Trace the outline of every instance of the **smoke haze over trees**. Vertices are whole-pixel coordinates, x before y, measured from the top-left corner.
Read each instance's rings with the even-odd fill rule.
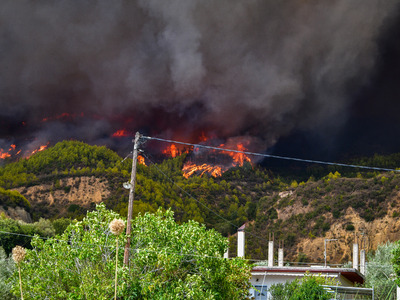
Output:
[[[278,144],[276,149],[284,151],[297,143],[303,144],[305,153],[321,142],[328,148],[335,144],[335,150],[357,151],[372,138],[381,139],[371,151],[385,151],[385,140],[391,151],[399,151],[398,145],[387,142],[398,135],[395,130],[386,141],[380,132],[395,125],[385,115],[395,116],[399,94],[398,75],[400,45],[397,38],[400,31],[398,1],[361,0],[357,1],[338,0],[326,2],[293,0],[284,2],[255,0],[247,1],[210,0],[170,1],[153,0],[119,1],[60,1],[53,3],[4,0],[0,13],[0,106],[0,147],[23,137],[36,143],[72,138],[98,143],[112,145],[111,134],[119,129],[138,130],[171,138],[194,139],[203,131],[223,138],[239,136],[246,136],[263,145],[262,150]]]

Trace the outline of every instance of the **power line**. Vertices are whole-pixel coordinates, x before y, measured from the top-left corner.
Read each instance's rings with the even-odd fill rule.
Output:
[[[135,251],[136,253],[143,252],[151,252],[158,253],[162,252],[166,254],[185,256],[197,257],[204,258],[227,259],[234,259],[238,257],[232,257],[226,258],[218,256],[203,255],[201,254],[189,253],[175,252],[163,251],[159,249],[128,248],[131,251]],[[77,249],[83,247],[77,247],[71,244],[69,244],[70,240],[62,240],[52,237],[43,237],[36,235],[35,236],[15,233],[11,232],[4,231],[0,231],[0,234],[4,234],[21,236],[33,238],[37,237],[38,238],[46,240],[51,240],[57,242],[61,242],[66,243],[72,248]],[[283,262],[287,264],[302,265],[321,265],[320,261],[316,263],[310,262],[303,262],[287,261]],[[366,265],[371,268],[375,268],[390,267],[390,264],[378,264],[371,262],[367,262]],[[251,262],[261,262],[267,264],[267,261],[263,259],[249,259],[241,258],[244,260]],[[103,245],[102,244],[103,248],[108,248],[112,250],[116,247],[113,245]],[[99,246],[99,244],[87,243],[83,243],[84,245],[89,246]],[[331,266],[343,266],[343,264],[328,264]],[[254,266],[260,266],[261,268],[265,264],[257,264]],[[118,249],[124,249],[124,246],[119,246]]]
[[[130,246],[129,250],[138,253],[140,252],[161,253],[173,255],[186,256],[204,258],[227,259],[235,259],[236,257],[225,258],[221,256],[213,256],[200,254],[176,252],[164,251],[160,249],[136,248],[131,248]],[[55,242],[59,242],[66,243],[72,248],[77,249],[81,249],[84,247],[77,247],[71,244],[70,245],[71,240],[61,240],[56,238],[50,237],[41,237],[37,235],[35,236],[28,235],[15,233],[12,232],[0,231],[0,234],[4,234],[21,236],[35,238],[35,237],[40,238],[46,240],[51,240]],[[113,245],[103,245],[102,244],[103,248],[108,248],[112,250],[116,247]],[[83,245],[88,246],[99,246],[99,244],[89,243],[83,243]],[[264,260],[246,259],[242,258],[242,259],[247,261],[260,262]],[[119,246],[118,249],[125,249],[125,246]]]
[[[183,142],[178,141],[146,136],[141,137],[148,140],[154,140],[163,142],[172,143],[202,148],[221,151],[231,152],[244,154],[254,156],[258,156],[262,157],[294,161],[307,163],[311,163],[327,165],[364,169],[380,171],[387,171],[400,172],[400,170],[395,169],[375,167],[358,165],[324,161],[298,158],[292,157],[282,156],[253,152],[236,150],[210,146]]]
[[[190,198],[200,204],[212,213],[218,217],[231,225],[237,229],[241,226],[238,226],[233,223],[216,212],[211,209],[207,206],[195,198],[189,193],[177,184],[166,174],[143,152],[142,151],[142,155],[146,157],[158,171],[164,175],[173,185],[177,187]],[[268,242],[267,240],[252,233],[247,231],[244,231],[250,235],[260,239],[264,241],[264,242]]]

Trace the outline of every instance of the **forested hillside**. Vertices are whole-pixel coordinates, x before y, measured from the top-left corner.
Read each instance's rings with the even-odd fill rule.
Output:
[[[217,178],[205,175],[183,178],[181,170],[186,158],[185,154],[178,157],[167,159],[156,165],[138,165],[137,182],[134,205],[134,215],[147,211],[154,212],[159,208],[172,208],[179,223],[192,219],[204,223],[210,228],[214,228],[226,236],[231,236],[231,254],[235,253],[235,234],[239,226],[246,223],[246,230],[252,234],[247,237],[247,258],[265,259],[267,255],[267,238],[273,232],[275,240],[284,240],[288,260],[307,260],[313,250],[306,248],[320,243],[324,237],[341,235],[343,242],[340,247],[350,244],[349,237],[359,230],[366,230],[367,225],[379,221],[393,226],[399,222],[400,206],[397,191],[400,184],[400,176],[393,172],[362,172],[356,169],[323,168],[313,166],[292,172],[288,169],[282,169],[280,173],[248,164],[230,169]],[[30,213],[34,221],[44,218],[51,219],[53,224],[58,218],[80,219],[99,202],[104,202],[106,206],[123,215],[127,214],[128,191],[121,186],[123,182],[129,181],[132,161],[128,159],[124,160],[114,152],[104,147],[92,146],[76,141],[64,141],[29,158],[7,164],[0,169],[0,203],[5,213],[0,221],[4,223],[8,211],[16,207],[22,207]],[[378,166],[396,168],[400,155],[394,155],[390,157],[378,156],[358,162]],[[349,257],[343,249],[342,254],[331,254],[333,260],[343,262]],[[348,218],[349,213],[353,214],[352,220]],[[375,244],[371,238],[371,248]],[[322,257],[322,252],[314,254]]]

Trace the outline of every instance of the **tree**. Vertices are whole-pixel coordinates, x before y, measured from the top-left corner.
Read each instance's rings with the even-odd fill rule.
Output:
[[[374,288],[377,299],[395,299],[396,291],[396,285],[392,278],[392,274],[394,274],[394,268],[392,264],[393,254],[396,244],[388,242],[384,244],[378,245],[377,250],[373,253],[369,254],[367,259],[365,279],[365,286],[368,287]]]
[[[118,298],[125,299],[245,299],[249,289],[250,267],[243,259],[224,259],[223,255],[228,245],[227,239],[214,230],[206,230],[205,226],[193,221],[179,225],[174,220],[172,210],[163,211],[159,209],[155,214],[146,213],[137,217],[133,222],[129,267],[122,267],[123,251],[118,253]],[[121,216],[106,209],[104,204],[100,204],[95,211],[89,213],[82,221],[71,224],[62,235],[44,241],[37,237],[32,240],[33,249],[27,251],[26,263],[21,264],[24,288],[24,293],[30,299],[108,299],[114,296],[115,249],[116,237],[109,231],[109,222]],[[17,295],[18,291],[16,274],[14,274],[14,283],[13,292]],[[119,238],[120,244],[124,244],[126,237],[123,233]]]
[[[0,299],[16,299],[10,292],[11,286],[11,282],[8,280],[11,276],[15,269],[15,265],[11,258],[12,257],[7,257],[6,253],[2,247],[0,247]]]
[[[297,279],[293,281],[282,284],[271,285],[269,292],[271,293],[273,299],[286,300],[327,300],[333,297],[320,285],[332,283],[326,278],[317,276],[306,275],[302,280]]]

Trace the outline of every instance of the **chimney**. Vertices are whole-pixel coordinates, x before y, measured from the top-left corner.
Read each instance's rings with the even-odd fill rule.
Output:
[[[278,251],[278,265],[279,267],[283,267],[284,254],[283,249],[284,248],[279,248]]]
[[[245,230],[245,224],[244,224],[238,229],[237,240],[238,244],[237,245],[237,256],[240,257],[244,258],[245,256],[245,233],[244,228]]]
[[[360,250],[360,271],[364,276],[365,274],[365,265],[366,259],[365,255],[366,257],[365,249],[361,249],[363,250]]]
[[[268,248],[268,266],[271,267],[273,266],[273,257],[274,243],[273,241],[269,241]]]
[[[358,243],[353,243],[353,267],[354,269],[358,269]]]
[[[273,258],[274,252],[274,243],[273,238],[274,240],[274,235],[270,233],[269,235],[268,252],[268,266],[271,267],[273,266],[274,256]]]

